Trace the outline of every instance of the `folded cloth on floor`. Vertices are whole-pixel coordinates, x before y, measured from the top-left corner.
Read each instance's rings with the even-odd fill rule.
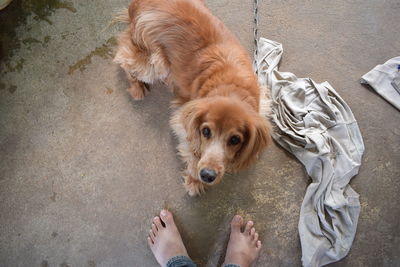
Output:
[[[312,183],[308,187],[301,208],[299,222],[299,232],[302,250],[302,262],[304,266],[322,266],[340,260],[348,254],[355,235],[360,210],[359,195],[350,187],[349,182],[352,177],[358,173],[364,148],[362,137],[356,121],[349,107],[328,82],[319,84],[308,78],[297,78],[294,74],[287,72],[278,72],[278,66],[283,50],[280,43],[260,38],[258,46],[258,53],[257,64],[260,85],[271,88],[272,102],[272,119],[277,127],[273,137],[281,146],[296,156],[299,161],[304,165],[308,174],[312,179]]]
[[[400,55],[399,57],[395,57],[389,60],[382,65],[378,65],[370,71],[364,75],[361,79],[361,83],[368,84],[380,95],[399,110],[400,110]]]

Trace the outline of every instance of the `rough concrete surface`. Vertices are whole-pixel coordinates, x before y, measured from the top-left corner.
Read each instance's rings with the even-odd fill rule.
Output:
[[[160,85],[153,86],[147,98],[141,102],[132,101],[125,90],[127,82],[120,68],[112,63],[115,36],[121,28],[107,26],[117,10],[128,5],[128,0],[67,1],[47,0],[14,0],[10,6],[0,12],[1,55],[0,99],[0,266],[156,266],[145,241],[152,217],[164,206],[173,211],[189,253],[200,266],[217,266],[223,258],[229,231],[228,222],[236,212],[255,221],[264,244],[258,266],[301,266],[301,254],[297,226],[301,201],[309,181],[301,165],[288,153],[274,144],[250,170],[225,177],[222,183],[200,198],[189,198],[181,185],[180,172],[182,165],[175,153],[176,142],[168,126],[170,93]],[[362,207],[357,234],[349,256],[333,266],[400,266],[400,187],[400,113],[366,86],[359,85],[359,78],[376,65],[400,54],[400,4],[399,0],[277,1],[260,1],[260,35],[283,43],[284,53],[281,70],[293,72],[300,77],[311,77],[318,82],[329,81],[351,107],[362,131],[366,147],[360,174],[352,180],[352,186],[360,194]],[[209,0],[208,5],[237,36],[250,53],[252,46],[252,0]]]

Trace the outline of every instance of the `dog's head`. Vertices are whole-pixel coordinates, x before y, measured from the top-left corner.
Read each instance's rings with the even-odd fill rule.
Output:
[[[219,96],[199,99],[191,101],[184,105],[179,111],[180,122],[182,123],[186,133],[186,139],[189,144],[190,150],[198,160],[196,178],[208,185],[212,185],[218,183],[222,178],[226,170],[231,171],[237,171],[247,167],[254,162],[258,155],[270,142],[270,134],[271,128],[269,123],[266,119],[261,117],[251,106],[244,102],[231,97],[221,97]]]

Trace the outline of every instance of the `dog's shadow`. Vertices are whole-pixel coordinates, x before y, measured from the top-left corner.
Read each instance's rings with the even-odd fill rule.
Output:
[[[118,68],[117,73],[117,81],[115,86],[120,93],[124,95],[125,98],[129,100],[133,115],[137,117],[147,129],[143,129],[144,139],[147,132],[151,132],[156,133],[156,140],[149,140],[149,141],[167,144],[166,148],[168,151],[164,152],[171,158],[173,158],[172,164],[178,168],[176,175],[176,184],[181,184],[182,180],[180,173],[184,166],[183,162],[179,158],[177,154],[177,148],[178,142],[171,129],[169,123],[170,117],[174,109],[172,108],[171,103],[174,99],[174,95],[163,83],[159,82],[149,86],[149,88],[144,99],[138,101],[133,99],[127,90],[130,86],[125,73],[121,68]]]
[[[173,99],[173,95],[167,87],[160,82],[154,84],[149,86],[149,91],[147,91],[144,99],[138,101],[133,99],[130,95],[126,89],[130,86],[125,74],[123,70],[119,69],[117,77],[118,77],[118,82],[116,87],[123,91],[126,97],[130,101],[133,112],[140,115],[141,118],[146,121],[146,125],[157,131],[169,131],[169,119],[171,111],[170,104]]]

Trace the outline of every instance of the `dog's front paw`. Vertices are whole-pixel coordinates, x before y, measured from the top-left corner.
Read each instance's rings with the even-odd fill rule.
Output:
[[[146,95],[146,90],[148,90],[148,86],[145,83],[138,81],[131,83],[131,87],[126,90],[129,92],[133,99],[138,101],[144,99]]]
[[[190,196],[196,196],[205,193],[206,187],[204,184],[197,180],[189,176],[184,176],[184,186]]]

